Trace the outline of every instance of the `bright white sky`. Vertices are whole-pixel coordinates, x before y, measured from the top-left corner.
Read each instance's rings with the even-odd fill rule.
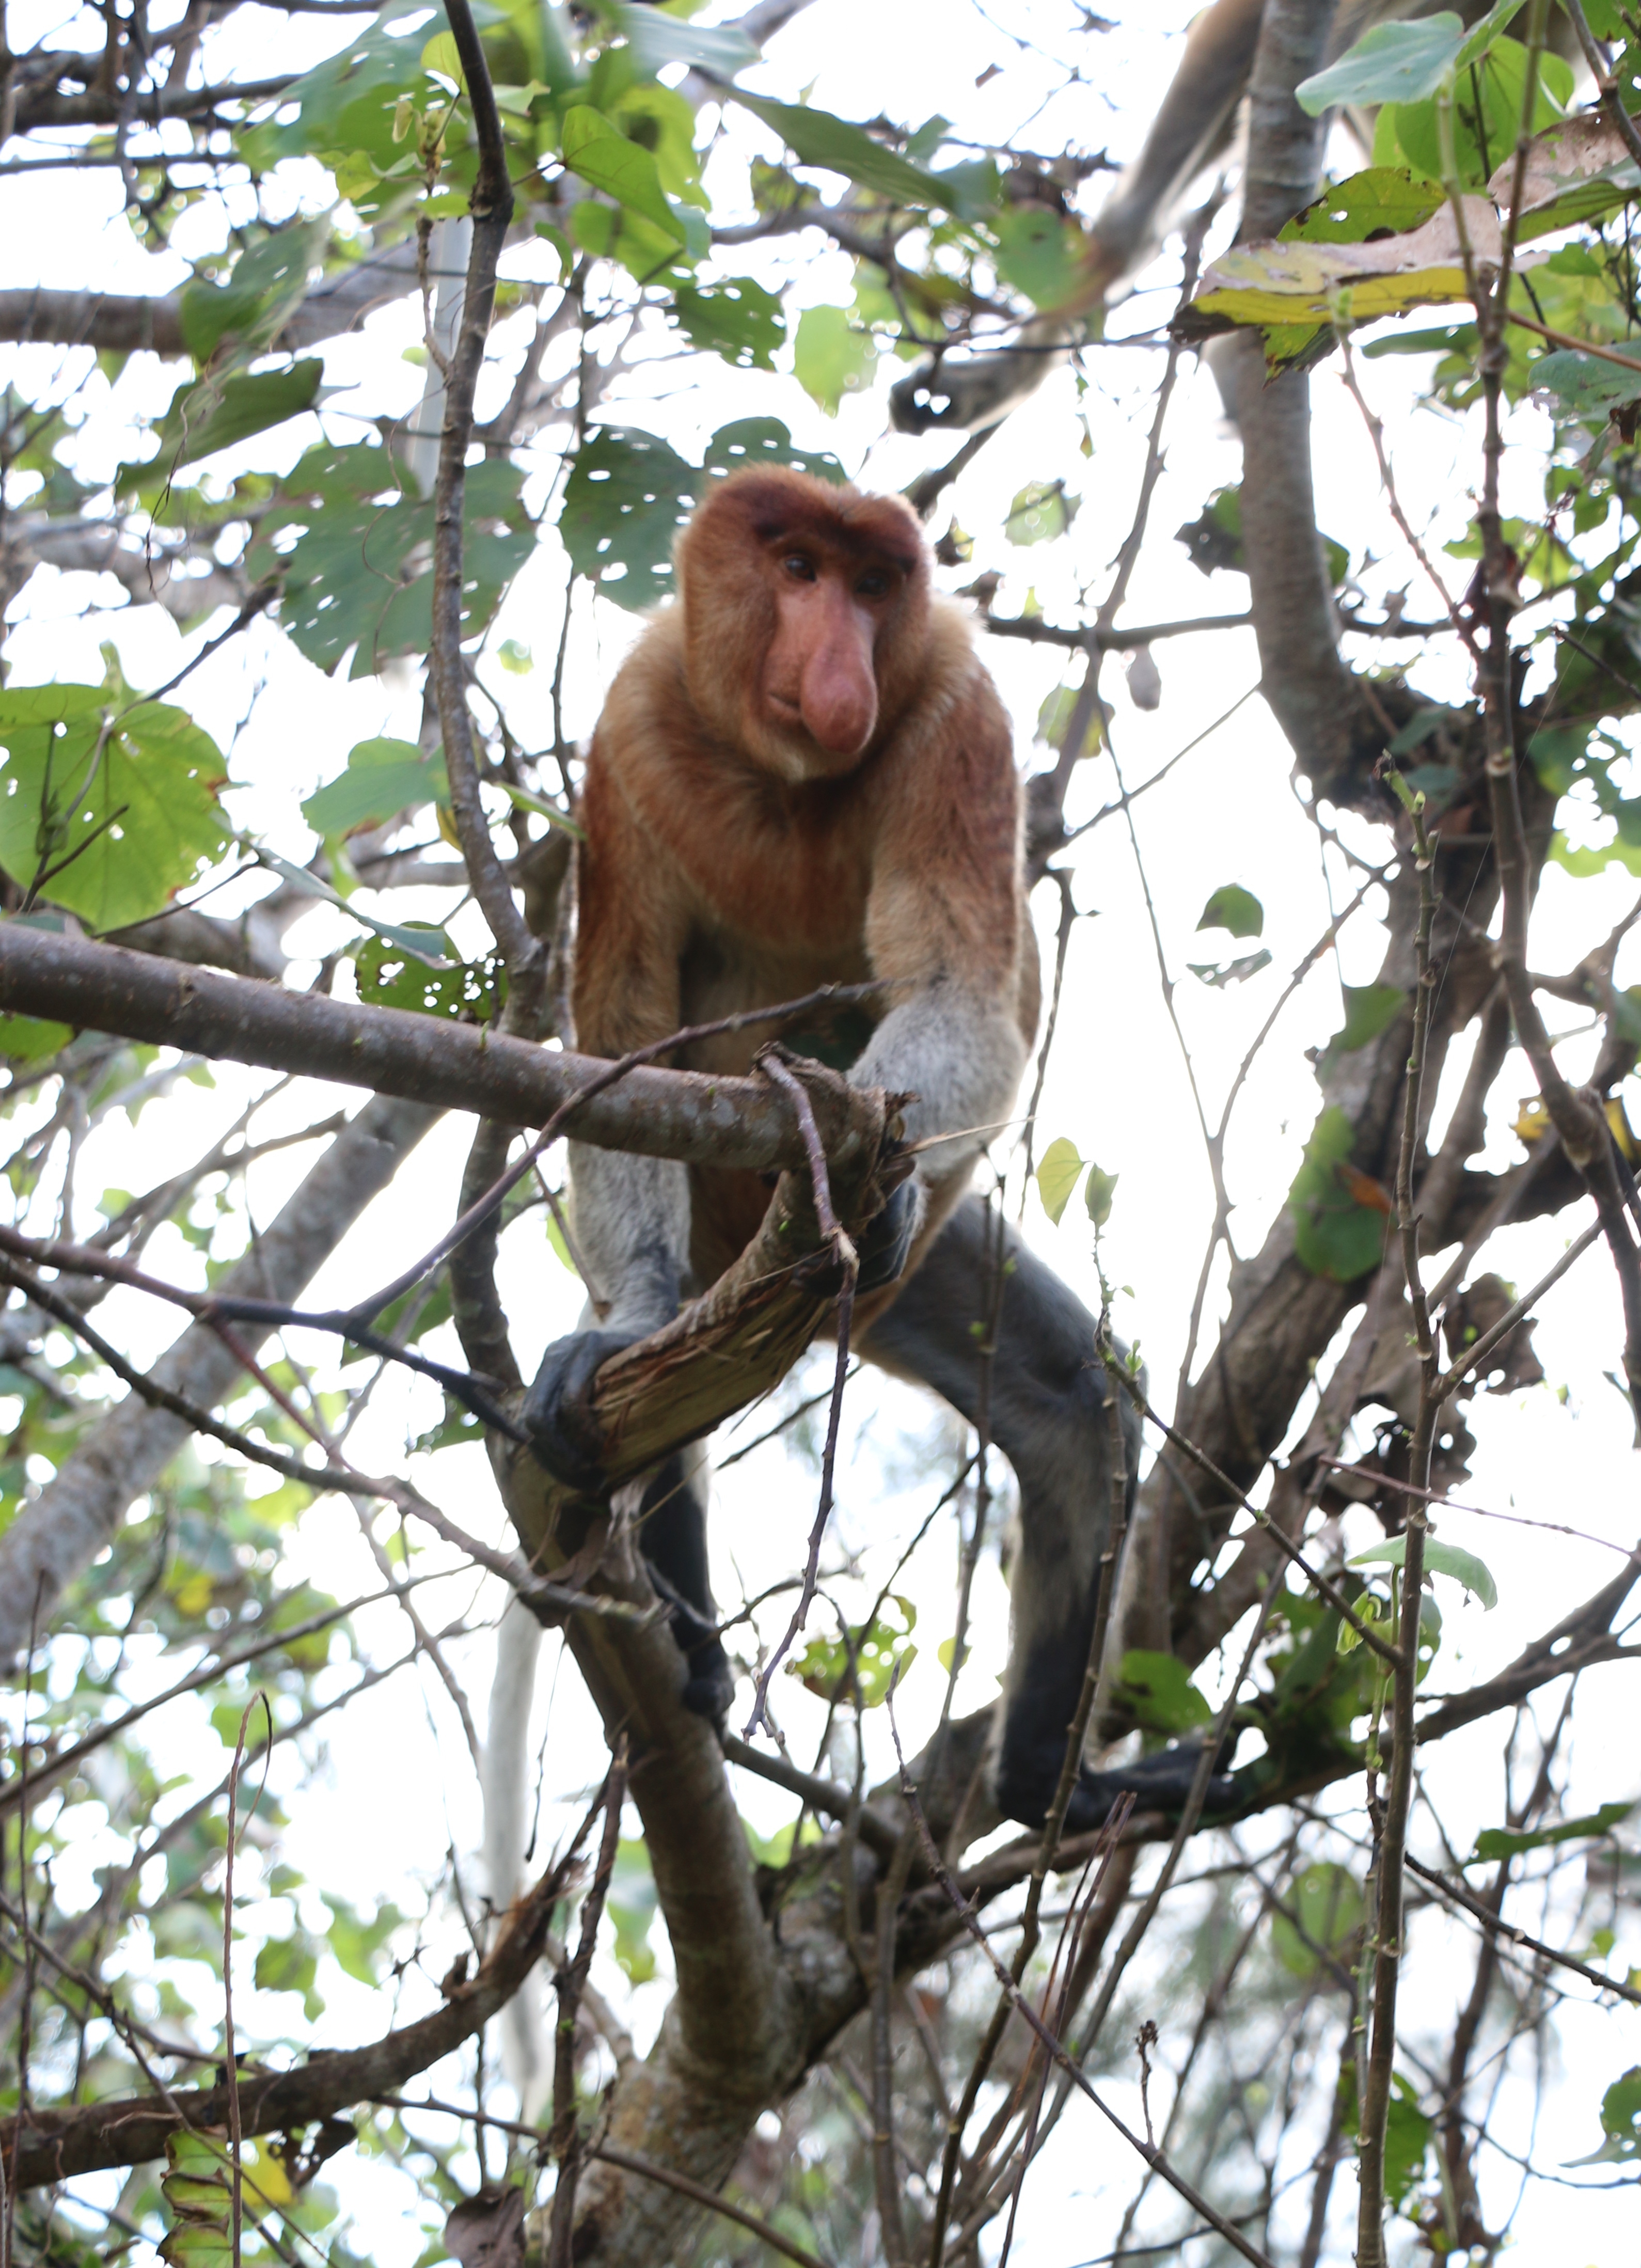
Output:
[[[1134,852],[1119,820],[1092,832],[1073,857],[1079,923],[1037,1146],[1065,1133],[1120,1180],[1105,1263],[1166,1404],[1179,1364],[1211,1194],[1185,1073],[1159,1007],[1155,957]],[[971,0],[820,0],[773,43],[753,85],[857,117],[938,112],[964,136],[1051,150],[1107,145],[1118,158],[1136,148],[1191,11],[1153,4],[1103,37],[1060,0],[1027,0],[988,13]],[[1255,696],[1137,813],[1141,852],[1178,1007],[1210,1120],[1284,977],[1353,893],[1287,787],[1290,753]],[[976,549],[1005,578],[997,610],[1075,621],[1101,595],[1129,524],[1160,357],[1147,348],[1093,351],[1006,424],[947,500]],[[284,1852],[326,1887],[418,1911],[453,1844],[466,1860],[477,1845],[477,1800],[448,1700],[431,1673],[384,1687],[337,1719],[322,1783],[298,1805]],[[1549,1384],[1503,1400],[1483,1399],[1468,1503],[1565,1523],[1627,1547],[1636,1533],[1634,1466],[1625,1405],[1606,1378],[1621,1343],[1616,1294],[1599,1254],[1586,1258],[1546,1302],[1537,1341]],[[415,731],[409,681],[330,683],[263,623],[189,683],[195,713],[232,750],[235,815],[305,856],[298,803],[377,731]],[[614,383],[602,414],[650,428],[695,459],[707,435],[753,413],[784,417],[799,445],[832,448],[867,484],[894,488],[951,453],[944,438],[887,434],[882,388],[827,420],[787,376],[682,362],[656,342]],[[1285,1196],[1318,1105],[1306,1055],[1339,1027],[1339,985],[1374,976],[1383,933],[1366,911],[1291,1004],[1249,1080],[1232,1133],[1233,1234],[1255,1251]],[[828,1564],[856,1551],[872,1587],[953,1470],[954,1437],[932,1404],[867,1374],[850,1389],[839,1509]],[[1444,1513],[1444,1535],[1479,1552],[1494,1570],[1495,1614],[1446,1595],[1448,1639],[1433,1680],[1444,1691],[1487,1675],[1616,1566],[1599,1544],[1550,1536],[1468,1513]],[[0,282],[159,291],[184,277],[182,259],[142,254],[119,212],[117,176],[0,181]],[[1167,463],[1127,613],[1130,621],[1240,611],[1246,584],[1230,574],[1205,581],[1170,539],[1240,473],[1239,454],[1207,373],[1188,367],[1168,435]],[[154,608],[127,613],[113,584],[38,574],[7,646],[16,681],[99,677],[103,638],[139,686],[166,681],[200,644]],[[1164,698],[1141,713],[1110,669],[1117,757],[1130,785],[1150,777],[1251,690],[1258,676],[1251,632],[1159,644]],[[1067,2265],[1105,2249],[1137,2169],[1075,2110],[1027,2191],[1016,2257]],[[1461,534],[1479,467],[1475,431],[1439,415],[1408,420],[1424,364],[1361,364],[1407,503],[1434,546]],[[813,1477],[777,1447],[726,1475],[714,1517],[720,1602],[790,1572],[813,1511]],[[1363,575],[1374,596],[1411,585],[1409,612],[1433,610],[1379,497],[1370,447],[1334,365],[1315,382],[1321,524],[1384,562]],[[314,1299],[357,1297],[448,1215],[466,1126],[446,1123],[314,1286]],[[1600,2092],[1641,2053],[1634,2011],[1563,2020],[1533,2162],[1548,2169],[1598,2140]],[[186,1085],[134,1129],[109,1123],[88,1145],[80,1186],[145,1186],[209,1139],[265,1081],[226,1067],[210,1101]],[[1538,2186],[1515,2230],[1525,2257],[1615,2268],[1634,2254],[1620,2197]],[[575,1675],[547,1648],[545,1849],[602,1770],[603,1743]],[[546,682],[557,636],[563,563],[548,534],[493,631],[531,645],[546,666],[502,686],[526,747],[548,740]],[[327,384],[369,388],[352,406],[371,415],[408,409],[421,372],[401,358],[420,319],[408,302],[326,348]],[[903,1734],[915,1743],[932,1725],[944,1674],[934,1650],[949,1630],[955,1529],[939,1523],[903,1587],[920,1609],[923,1654],[898,1704]],[[1453,1844],[1503,1817],[1498,1761],[1507,1726],[1486,1726],[1433,1759],[1428,1785]],[[1230,959],[1194,925],[1210,891],[1237,881],[1255,893],[1275,965],[1240,988],[1211,991],[1184,969],[1188,960]],[[1535,922],[1534,962],[1570,966],[1628,907],[1621,871],[1578,885],[1548,873]],[[526,1361],[575,1321],[576,1286],[532,1230],[506,1249],[504,1289]],[[1636,1788],[1615,1673],[1595,1673],[1580,1714],[1569,1803],[1575,1809]],[[790,282],[788,322],[851,295],[850,263],[812,238],[733,254],[724,271]],[[407,2268],[423,2240],[402,2184],[377,2165],[342,2161],[339,2180],[358,2219],[350,2242]],[[128,453],[130,421],[157,415],[176,371],[133,363],[113,387],[93,377],[81,462],[109,469]],[[570,647],[570,729],[583,733],[633,631],[633,617],[582,595]],[[1403,2006],[1438,2036],[1469,1977],[1468,1945],[1427,1923],[1417,1937]],[[303,1525],[298,1557],[339,1596],[375,1587],[349,1506],[318,1506]],[[334,50],[339,33],[321,19],[247,11],[237,66],[254,77]],[[1063,477],[1083,505],[1069,544],[1012,551],[1000,532],[1011,499],[1028,481]],[[427,1395],[390,1379],[351,1446],[365,1469],[402,1468],[406,1439],[430,1421]],[[990,641],[988,658],[1016,718],[1024,759],[1040,702],[1059,680],[1050,651]],[[1000,1670],[1006,1594],[994,1557],[983,1568],[960,1707],[980,1705]],[[1058,1232],[1033,1195],[1027,1231],[1091,1303],[1098,1295],[1080,1206]],[[424,1477],[467,1525],[499,1533],[481,1459],[445,1456]],[[1489,1263],[1525,1284],[1563,1248],[1566,1223],[1512,1230]],[[320,2044],[371,2036],[380,2008],[333,1971]],[[1538,509],[1537,412],[1520,412],[1506,509]],[[763,129],[737,116],[711,161],[719,200],[732,199]],[[1138,332],[1171,306],[1177,269],[1171,259],[1112,322],[1113,334]],[[50,6],[14,11],[11,36],[89,41],[88,18]],[[29,387],[83,372],[85,357],[42,349],[4,351]],[[267,1220],[312,1154],[287,1153],[259,1166],[253,1201]],[[806,1761],[821,1711],[795,1683],[781,1681],[776,1705]],[[212,1737],[175,1710],[166,1754],[214,1772]],[[1107,759],[1085,765],[1068,816],[1086,817],[1113,792]],[[276,2036],[297,2006],[254,1994],[247,1977],[239,2020]],[[106,1313],[156,1351],[171,1326],[115,1296]],[[738,1790],[747,1819],[767,1831],[791,1815],[766,1785]],[[203,204],[177,232],[180,252],[221,241],[222,209]],[[489,1638],[453,1653],[482,1719]],[[1511,2151],[1528,2148],[1524,2105],[1505,2092],[1492,2132]],[[1514,2193],[1512,2168],[1483,2158],[1484,2197],[1495,2223]],[[152,1260],[196,1281],[197,1258],[177,1237],[155,1242]],[[396,1652],[400,1630],[386,1609],[360,1619],[366,1645]],[[1450,662],[1420,664],[1419,683],[1437,698],[1464,686]],[[282,1100],[259,1123],[268,1132],[331,1108]],[[327,912],[298,934],[316,959],[344,930]],[[526,247],[505,263],[519,276],[552,272],[544,247]],[[639,1990],[641,2034],[659,2016],[666,1979]],[[871,1720],[874,1771],[889,1768],[887,1727]],[[537,451],[543,501],[557,461],[553,436]],[[328,406],[333,431],[352,438],[347,394]],[[431,1620],[453,1616],[472,1594],[451,1585]],[[454,1937],[435,1917],[427,1972]],[[1346,1526],[1352,1549],[1378,1536],[1371,1516]],[[1641,1960],[1632,1918],[1612,1959]],[[1501,1123],[1485,1160],[1520,1154]],[[1522,1892],[1515,1916],[1531,1930],[1546,1918]],[[1051,948],[1053,894],[1039,894],[1044,946]],[[291,428],[289,458],[314,436],[313,420]],[[858,1614],[870,1587],[832,1587]],[[1504,1092],[1530,1094],[1519,1056]]]

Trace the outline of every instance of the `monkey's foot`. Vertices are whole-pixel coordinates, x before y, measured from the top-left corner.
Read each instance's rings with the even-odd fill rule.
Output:
[[[591,1388],[597,1372],[606,1360],[635,1342],[628,1334],[590,1330],[563,1338],[548,1348],[520,1414],[536,1457],[556,1479],[585,1495],[607,1495],[609,1484],[602,1465],[602,1443],[591,1405]]]
[[[694,1607],[679,1597],[669,1584],[657,1584],[671,1602],[670,1625],[673,1638],[685,1656],[689,1674],[681,1696],[684,1707],[722,1728],[733,1697],[735,1676],[714,1623],[703,1617]]]

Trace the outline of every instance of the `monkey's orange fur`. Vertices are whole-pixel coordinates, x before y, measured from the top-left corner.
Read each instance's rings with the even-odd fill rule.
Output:
[[[867,497],[787,469],[752,468],[732,476],[701,507],[678,545],[679,601],[657,614],[612,686],[596,731],[583,792],[574,1010],[578,1046],[612,1057],[689,1024],[869,976],[907,980],[872,1012],[879,1017],[909,993],[943,985],[1009,1008],[1028,1048],[1038,1020],[1038,968],[1022,882],[1020,793],[1006,718],[960,609],[931,594],[928,557],[916,519],[899,498]],[[691,1175],[691,1263],[698,1282],[713,1279],[747,1242],[768,1202],[757,1176],[699,1169]],[[973,1150],[942,1181],[938,1150],[924,1161],[930,1201],[912,1266],[967,1183]],[[682,1058],[699,1069],[743,1070],[763,1033],[701,1043]]]

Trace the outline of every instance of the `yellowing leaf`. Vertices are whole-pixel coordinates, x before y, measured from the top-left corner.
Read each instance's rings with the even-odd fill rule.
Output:
[[[1049,1145],[1037,1167],[1035,1177],[1045,1211],[1056,1225],[1059,1223],[1085,1162],[1073,1144],[1066,1138],[1059,1138]]]
[[[1446,205],[1421,227],[1366,244],[1266,240],[1233,247],[1210,265],[1196,296],[1174,327],[1178,336],[1195,341],[1227,328],[1257,328],[1295,335],[1270,343],[1272,358],[1283,364],[1302,360],[1321,327],[1358,325],[1421,305],[1465,300],[1468,288],[1456,222],[1451,206]],[[1497,263],[1501,251],[1499,217],[1489,198],[1467,195],[1462,201],[1468,244],[1477,263]]]

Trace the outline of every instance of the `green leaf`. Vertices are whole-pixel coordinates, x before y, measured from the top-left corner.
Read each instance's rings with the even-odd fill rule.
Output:
[[[1068,1138],[1058,1138],[1049,1145],[1037,1167],[1035,1175],[1041,1199],[1051,1222],[1058,1225],[1085,1162]]]
[[[1084,284],[1085,239],[1075,224],[1047,206],[1026,203],[1004,211],[992,225],[998,243],[995,257],[998,274],[1041,310],[1052,310],[1068,302]]]
[[[1475,1849],[1467,1865],[1483,1862],[1495,1863],[1537,1849],[1555,1846],[1571,1841],[1604,1837],[1636,1810],[1635,1801],[1614,1801],[1602,1805],[1595,1813],[1535,1830],[1516,1830],[1503,1829],[1479,1831]]]
[[[1629,2161],[1641,2154],[1641,2067],[1631,2067],[1605,2091],[1601,2109],[1601,2121],[1608,2139],[1599,2155],[1612,2161]]]
[[[835,416],[845,394],[869,389],[878,363],[878,345],[872,331],[854,325],[842,308],[822,306],[806,309],[799,319],[794,342],[794,372],[802,387],[828,416]]]
[[[404,811],[429,802],[448,805],[449,787],[442,760],[428,760],[416,744],[388,738],[376,738],[357,744],[349,755],[345,772],[306,798],[300,808],[309,826],[324,839],[342,836],[365,827],[381,826]]]
[[[1182,1734],[1211,1722],[1213,1712],[1207,1700],[1191,1682],[1185,1665],[1170,1653],[1134,1648],[1122,1655],[1117,1693],[1145,1729]]]
[[[862,127],[812,107],[790,105],[749,95],[738,88],[732,98],[757,116],[784,141],[799,163],[833,172],[904,207],[944,209],[953,190],[935,177],[886,147]]]
[[[207,377],[180,388],[155,431],[160,446],[153,460],[121,466],[115,476],[116,493],[127,493],[160,472],[167,480],[180,468],[282,423],[313,407],[323,377],[323,359],[313,357],[296,363],[285,371]]]
[[[1322,195],[1287,222],[1278,232],[1279,240],[1325,243],[1360,243],[1379,230],[1403,232],[1422,225],[1442,204],[1445,195],[1439,183],[1415,180],[1409,167],[1369,167],[1326,188]]]
[[[178,891],[224,854],[231,837],[217,799],[225,770],[217,745],[180,709],[143,701],[131,706],[99,688],[70,685],[0,692],[0,865],[26,889],[37,883],[46,900],[76,914],[92,930],[119,929],[156,915]]]
[[[1386,1030],[1395,1020],[1408,998],[1403,989],[1392,985],[1378,983],[1364,987],[1342,986],[1345,1012],[1344,1026],[1328,1044],[1328,1055],[1357,1052]]]
[[[1356,1137],[1352,1124],[1342,1108],[1331,1106],[1319,1116],[1289,1196],[1289,1209],[1294,1222],[1296,1255],[1312,1273],[1342,1284],[1350,1284],[1378,1264],[1382,1255],[1387,1217],[1382,1211],[1357,1200],[1339,1171],[1348,1167]]]
[[[656,1972],[656,1958],[648,1939],[659,1901],[647,1848],[642,1838],[622,1838],[619,1843],[607,1906],[615,1929],[615,1957],[633,1984],[648,1982]]]
[[[1534,393],[1549,393],[1575,416],[1604,421],[1610,410],[1641,397],[1641,368],[1630,370],[1591,354],[1561,350],[1540,356],[1529,367]],[[1613,342],[1615,348],[1641,363],[1641,337],[1627,336]]]
[[[258,1989],[275,1992],[290,1991],[300,1993],[304,1998],[305,2014],[310,2022],[323,2011],[323,2000],[314,1991],[318,1959],[312,1941],[302,1933],[287,1940],[266,1940],[257,1951],[253,1977]]]
[[[1055,540],[1066,533],[1081,507],[1081,497],[1067,493],[1062,481],[1032,482],[1015,495],[1004,525],[1004,534],[1012,545],[1024,548]]]
[[[1424,1557],[1426,1572],[1453,1579],[1480,1601],[1485,1610],[1490,1611],[1498,1602],[1497,1585],[1484,1563],[1474,1554],[1431,1536],[1426,1536]],[[1354,1567],[1379,1565],[1400,1567],[1405,1564],[1407,1539],[1404,1534],[1373,1546],[1351,1558],[1349,1565]]]
[[[673,310],[681,328],[697,350],[715,352],[735,367],[773,370],[773,356],[785,337],[785,321],[780,298],[749,278],[735,278],[708,289],[682,287],[674,293]]]
[[[331,231],[329,218],[294,223],[255,243],[240,254],[223,285],[196,280],[182,289],[178,313],[185,342],[198,363],[211,359],[228,340],[242,353],[252,353],[274,341],[305,296],[311,278],[322,262]]]
[[[1102,1228],[1108,1220],[1119,1176],[1107,1174],[1091,1163],[1085,1189],[1085,1202],[1089,1217],[1096,1229]]]
[[[916,1657],[917,1646],[906,1643],[916,1620],[916,1608],[903,1596],[890,1594],[872,1624],[850,1631],[849,1644],[843,1638],[814,1638],[786,1665],[786,1671],[821,1698],[834,1704],[858,1699],[863,1709],[874,1707],[883,1703],[897,1674],[902,1677]]]
[[[330,1911],[331,1923],[327,1934],[328,1947],[345,1973],[362,1984],[373,1986],[380,1983],[381,1955],[394,1932],[402,1925],[405,1918],[393,1903],[384,1900],[368,1918],[346,1900],[324,1892],[324,1902]]]
[[[672,549],[678,532],[694,504],[700,475],[666,443],[640,430],[606,426],[592,431],[578,451],[567,482],[558,530],[576,571],[598,582],[601,594],[637,612],[673,592]]]
[[[63,1048],[73,1035],[70,1026],[21,1015],[0,1016],[0,1057],[11,1061],[34,1062],[46,1060]]]
[[[1336,105],[1366,106],[1417,101],[1433,95],[1451,81],[1467,39],[1461,16],[1445,11],[1417,22],[1379,25],[1369,30],[1336,64],[1300,83],[1294,92],[1300,107],[1313,117]],[[1512,14],[1522,0],[1504,0]]]
[[[1274,1911],[1271,1924],[1272,1948],[1282,1966],[1297,1977],[1308,1978],[1317,1974],[1324,1955],[1338,1955],[1343,1952],[1361,1926],[1365,1909],[1362,1891],[1351,1872],[1343,1865],[1320,1861],[1305,1868],[1291,1883],[1284,1904],[1292,1912]]]
[[[1037,740],[1057,750],[1063,750],[1081,688],[1071,685],[1061,685],[1045,696],[1039,709],[1034,736]],[[1098,754],[1104,742],[1103,718],[1096,712],[1090,719],[1079,755],[1084,758]]]
[[[624,135],[589,104],[576,104],[565,112],[562,131],[562,151],[565,164],[581,178],[648,221],[678,246],[685,241],[685,228],[662,188],[655,159],[647,150]]]
[[[1514,157],[1499,166],[1500,154],[1513,151],[1526,104],[1528,57],[1520,42],[1499,37],[1479,63],[1465,67],[1457,78],[1453,110],[1454,155],[1461,184],[1469,189],[1487,188],[1496,207],[1507,206],[1513,188]],[[1381,114],[1373,149],[1376,160],[1394,154],[1409,161],[1416,172],[1437,180],[1444,166],[1439,104],[1432,100],[1397,105]],[[1541,207],[1527,224],[1525,232],[1532,236],[1617,202],[1611,188],[1581,182],[1571,192],[1572,210],[1553,181],[1544,180],[1542,159],[1529,167],[1528,208]],[[1556,133],[1571,85],[1570,73],[1560,59],[1548,53],[1540,57],[1532,128]],[[1554,221],[1542,207],[1556,206]]]
[[[1465,70],[1478,63],[1488,52],[1495,40],[1520,12],[1527,0],[1495,0],[1495,5],[1472,28],[1461,48],[1456,61],[1456,70]]]
[[[1198,931],[1222,927],[1238,939],[1262,935],[1263,910],[1262,902],[1253,894],[1237,884],[1222,885],[1210,895],[1196,925]]]

